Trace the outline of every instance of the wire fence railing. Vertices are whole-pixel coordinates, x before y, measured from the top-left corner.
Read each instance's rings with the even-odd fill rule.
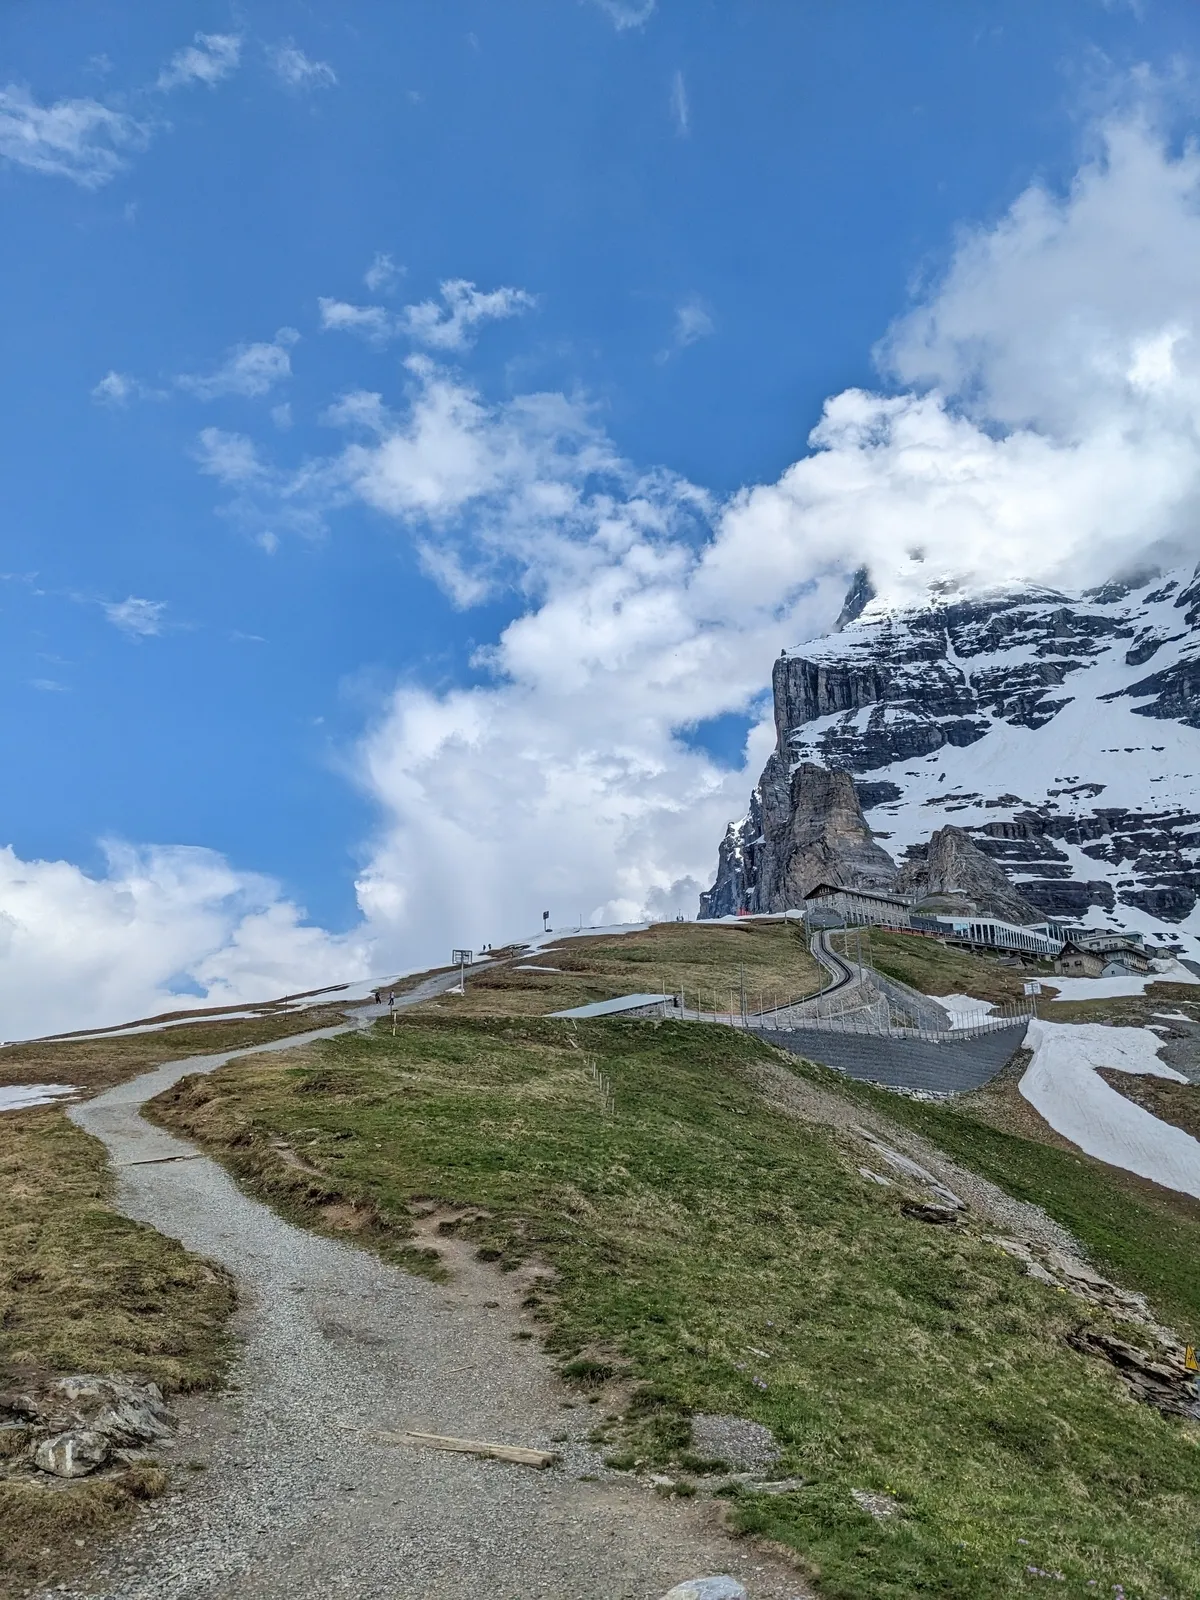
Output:
[[[709,1021],[753,1031],[786,1033],[809,1030],[931,1042],[964,1042],[1027,1022],[1036,1016],[1036,1004],[1029,999],[967,1009],[948,1007],[874,971],[869,929],[813,929],[809,948],[826,981],[819,991],[789,997],[747,988],[744,971],[740,983],[724,992],[680,991],[662,1005],[662,1014],[676,1019]],[[833,948],[833,933],[840,933],[842,950]]]

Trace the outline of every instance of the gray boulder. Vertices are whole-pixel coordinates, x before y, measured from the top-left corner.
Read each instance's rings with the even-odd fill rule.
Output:
[[[41,1442],[35,1451],[34,1463],[42,1471],[64,1478],[78,1478],[88,1475],[107,1462],[111,1453],[110,1441],[101,1433],[88,1429],[76,1429],[56,1435]]]
[[[67,1422],[104,1435],[114,1446],[131,1447],[166,1440],[174,1433],[174,1419],[157,1385],[150,1382],[136,1382],[113,1375],[101,1376],[84,1374],[63,1377],[50,1384],[45,1393],[44,1403],[49,1419],[63,1417]]]

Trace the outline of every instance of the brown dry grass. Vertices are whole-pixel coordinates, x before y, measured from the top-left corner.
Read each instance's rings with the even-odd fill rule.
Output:
[[[703,1009],[728,1009],[731,990],[739,992],[744,970],[748,1005],[753,1009],[777,996],[780,1000],[815,991],[821,976],[809,953],[800,923],[746,919],[733,924],[662,923],[638,933],[563,939],[541,951],[469,978],[465,996],[447,995],[416,1008],[418,1012],[433,1010],[465,1017],[542,1015],[632,993],[684,993],[689,1008],[701,1000]],[[538,966],[558,969],[545,972],[529,970]]]
[[[211,1386],[221,1377],[227,1354],[225,1326],[235,1298],[227,1275],[151,1228],[123,1217],[113,1207],[113,1181],[102,1144],[79,1131],[59,1108],[45,1107],[3,1114],[0,1153],[0,1386],[66,1371],[118,1371],[148,1376],[168,1391]],[[33,1585],[56,1581],[129,1518],[138,1501],[162,1490],[166,1474],[143,1465],[79,1484],[0,1478],[0,1596],[23,1594]]]
[[[0,1048],[0,1083],[7,1085],[54,1082],[74,1085],[96,1093],[167,1061],[221,1052],[343,1022],[345,1005],[324,1005],[294,1012],[264,1012],[261,1016],[233,1021],[214,1020],[121,1037],[90,1037],[84,1036],[13,1044]]]

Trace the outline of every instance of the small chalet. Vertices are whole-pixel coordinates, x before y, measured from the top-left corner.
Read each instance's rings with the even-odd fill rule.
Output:
[[[1105,956],[1067,940],[1054,960],[1054,969],[1057,974],[1067,976],[1092,977],[1101,977],[1105,967]]]

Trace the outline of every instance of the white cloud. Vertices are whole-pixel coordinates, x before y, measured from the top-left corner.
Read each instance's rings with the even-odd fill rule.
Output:
[[[391,255],[385,252],[377,252],[364,275],[364,283],[372,293],[387,292],[394,288],[405,273],[405,269],[395,263]]]
[[[464,279],[442,281],[439,288],[443,304],[430,300],[406,307],[403,316],[404,325],[413,339],[431,348],[442,350],[462,350],[471,343],[475,330],[483,321],[510,318],[536,306],[536,298],[520,288],[503,287],[489,292],[478,291],[474,283]]]
[[[266,470],[259,460],[256,447],[248,437],[215,428],[205,428],[200,433],[195,454],[201,471],[226,485],[241,485],[267,477]]]
[[[656,360],[661,364],[671,359],[672,355],[711,335],[714,331],[713,318],[700,296],[691,295],[678,305],[676,311],[671,343],[668,347],[658,353]]]
[[[115,111],[90,98],[69,99],[42,107],[21,87],[11,84],[0,91],[0,159],[36,172],[65,177],[86,188],[97,188],[108,182],[127,166],[126,154],[144,148],[148,138],[148,128],[126,113]]]
[[[670,95],[670,107],[677,131],[681,136],[686,136],[690,130],[690,110],[685,81],[682,71],[676,70],[672,77]]]
[[[379,305],[361,306],[328,297],[318,298],[322,330],[355,333],[378,347],[405,335],[416,343],[442,351],[459,351],[469,348],[480,325],[489,320],[503,320],[523,313],[536,305],[536,297],[521,289],[502,287],[492,291],[481,291],[467,279],[444,280],[439,287],[440,301],[429,300],[404,307],[398,315]],[[379,257],[366,276],[382,282]]]
[[[159,74],[156,85],[159,90],[165,92],[198,83],[213,87],[236,70],[240,62],[241,36],[233,34],[208,34],[199,31],[194,37],[194,44],[177,52]]]
[[[93,878],[66,861],[23,861],[9,848],[0,848],[0,1011],[9,1038],[112,1024],[186,1005],[235,1004],[366,976],[373,959],[368,941],[360,935],[335,936],[306,924],[303,911],[281,895],[278,885],[260,876],[237,872],[216,852],[186,847],[136,849],[117,844],[107,846],[107,873]]]
[[[130,596],[125,601],[104,604],[103,609],[109,622],[131,637],[138,638],[157,636],[163,631],[166,603]]]
[[[318,301],[322,330],[355,333],[365,338],[370,344],[383,345],[398,335],[401,329],[394,315],[382,306],[359,306],[327,297],[320,297]]]
[[[632,0],[592,0],[596,5],[609,16],[618,31],[641,27],[647,22],[656,9],[656,0],[641,0],[640,4]]]
[[[325,62],[313,60],[289,40],[267,48],[268,65],[286,87],[302,91],[336,86],[338,80],[334,70]]]
[[[93,388],[91,392],[92,398],[102,403],[114,406],[122,406],[128,403],[129,399],[140,391],[137,381],[126,374],[122,374],[111,369]]]
[[[998,222],[963,238],[944,278],[881,347],[894,373],[921,387],[885,396],[855,389],[830,399],[806,454],[773,483],[742,491],[698,528],[701,506],[687,484],[633,472],[580,413],[549,449],[537,408],[489,407],[441,375],[361,458],[353,490],[413,526],[430,570],[462,604],[506,574],[528,596],[524,611],[481,656],[493,682],[444,694],[402,687],[362,747],[363,782],[387,819],[359,892],[373,931],[399,955],[429,940],[473,942],[536,926],[543,905],[560,921],[694,910],[693,888],[709,879],[724,820],[739,811],[774,734],[758,708],[775,654],[830,624],[850,569],[867,560],[882,588],[905,599],[942,574],[977,584],[1023,578],[1075,585],[1101,580],[1131,560],[1193,548],[1200,489],[1200,156],[1190,148],[1175,156],[1140,122],[1111,123],[1101,148],[1062,197],[1031,187]],[[679,737],[679,730],[739,710],[751,719],[746,769],[725,772]]]
[[[883,341],[881,359],[905,388],[887,394],[851,389],[830,399],[803,455],[774,482],[747,488],[720,505],[670,473],[641,471],[622,458],[585,405],[562,395],[523,395],[496,405],[426,357],[409,359],[407,396],[348,395],[330,417],[363,436],[297,474],[264,473],[256,484],[266,510],[326,512],[351,498],[373,505],[414,541],[428,572],[462,606],[509,589],[521,612],[475,660],[488,677],[476,687],[437,692],[407,684],[395,692],[360,749],[361,780],[383,820],[358,890],[368,929],[396,964],[535,927],[546,905],[558,921],[694,911],[693,892],[709,878],[724,821],[740,809],[774,735],[761,697],[777,650],[829,627],[851,570],[866,561],[881,588],[899,600],[919,596],[933,578],[982,584],[1024,579],[1081,586],[1161,552],[1194,554],[1200,480],[1200,157],[1190,145],[1175,154],[1141,121],[1113,120],[1066,195],[1031,186],[1000,219],[961,238],[944,276]],[[730,772],[693,747],[685,732],[729,712],[748,717],[747,764]]]
[[[216,371],[207,375],[180,375],[175,381],[178,387],[205,401],[228,395],[238,395],[254,398],[263,396],[291,376],[291,365],[288,350],[300,337],[296,330],[285,327],[278,330],[273,341],[245,344],[235,347]]]
[[[712,317],[702,301],[696,295],[687,299],[676,309],[675,342],[677,348],[685,348],[703,338],[710,337],[714,330]]]

